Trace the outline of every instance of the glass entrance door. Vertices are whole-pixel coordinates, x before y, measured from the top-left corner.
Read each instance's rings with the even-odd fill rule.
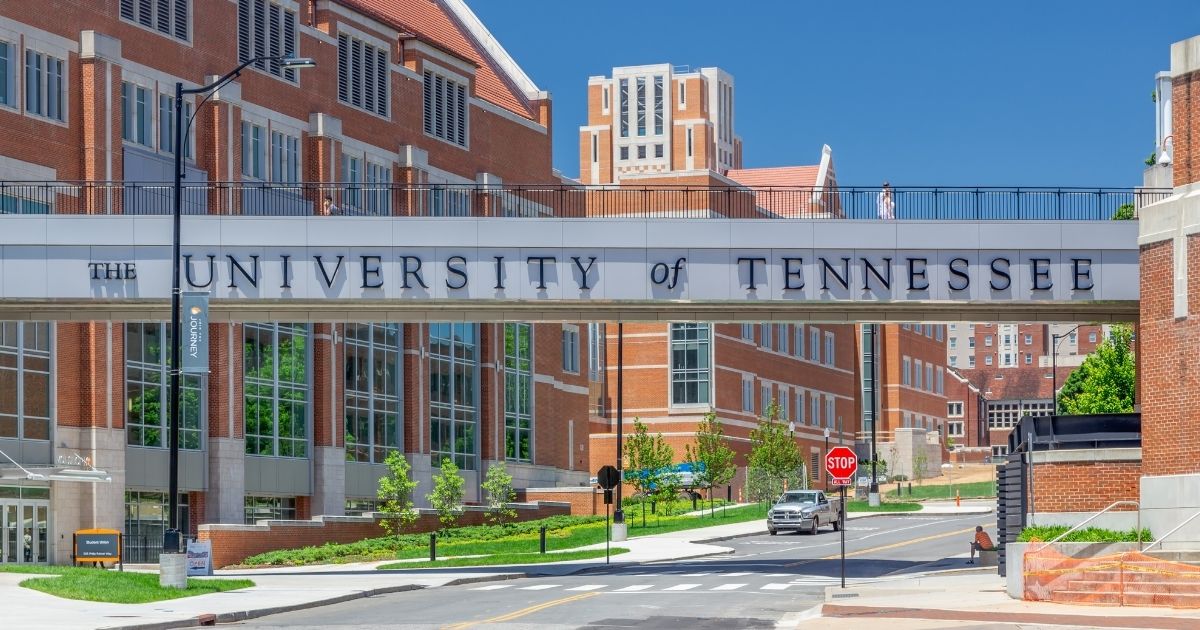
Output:
[[[30,501],[0,500],[0,562],[21,564],[30,563],[46,563],[48,559],[48,529],[47,525],[48,501]]]

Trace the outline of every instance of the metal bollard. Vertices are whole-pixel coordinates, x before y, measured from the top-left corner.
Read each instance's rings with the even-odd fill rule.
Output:
[[[697,506],[697,501],[698,495],[694,493],[692,495],[692,510],[695,511],[698,509]]]
[[[651,505],[651,514],[656,514],[656,501],[652,500]]]
[[[437,545],[436,540],[437,540],[435,531],[434,533],[430,533],[430,543],[429,547],[430,551],[430,562],[436,561],[436,547]]]
[[[908,490],[908,494],[911,498],[912,494],[912,489],[911,482],[908,482],[907,486]]]
[[[546,541],[547,527],[542,525],[539,529],[540,541],[540,553],[545,555],[546,551]]]
[[[901,484],[898,480],[897,483],[897,498],[898,498],[902,496],[902,488]]]

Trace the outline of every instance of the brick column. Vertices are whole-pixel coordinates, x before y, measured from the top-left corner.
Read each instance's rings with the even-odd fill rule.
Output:
[[[242,523],[244,515],[245,477],[245,459],[243,378],[242,329],[241,324],[210,324],[210,375],[208,379],[208,492],[204,500],[205,523]]]
[[[313,447],[312,462],[314,473],[313,495],[310,504],[313,514],[344,515],[346,488],[346,458],[344,446],[344,397],[342,325],[328,324],[314,324],[312,350]]]
[[[93,31],[85,31],[81,34],[79,74],[82,159],[81,170],[83,180],[94,182],[118,181],[122,179],[121,103],[121,41]],[[80,198],[60,198],[57,205],[59,212],[113,214],[120,211],[119,192],[102,186],[87,189]]]
[[[1140,280],[1139,365],[1143,463],[1140,496],[1144,525],[1157,534],[1169,531],[1200,508],[1200,435],[1193,426],[1200,407],[1194,392],[1200,391],[1200,373],[1196,360],[1200,347],[1200,199],[1187,196],[1200,188],[1200,56],[1200,36],[1171,45],[1171,66],[1174,146],[1174,195],[1142,209],[1139,214]],[[1164,548],[1194,548],[1200,541],[1200,523],[1192,522],[1163,543]]]

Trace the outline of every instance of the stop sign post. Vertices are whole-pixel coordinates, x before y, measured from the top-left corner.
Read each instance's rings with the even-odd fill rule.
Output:
[[[845,446],[837,446],[827,452],[825,459],[826,470],[831,484],[840,486],[841,502],[839,513],[841,541],[841,588],[845,589],[845,536],[846,488],[852,481],[858,467],[858,460],[853,450]]]
[[[850,485],[858,467],[858,460],[853,450],[845,446],[836,446],[827,453],[825,460],[826,471],[833,485]]]

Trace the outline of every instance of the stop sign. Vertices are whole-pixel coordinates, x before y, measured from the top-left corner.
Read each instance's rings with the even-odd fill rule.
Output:
[[[831,449],[827,454],[825,460],[826,470],[833,484],[849,484],[857,471],[858,463],[857,458],[853,450],[845,446],[838,446]]]

